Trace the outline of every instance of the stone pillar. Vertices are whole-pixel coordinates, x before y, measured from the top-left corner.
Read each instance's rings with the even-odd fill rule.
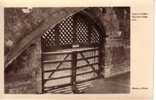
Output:
[[[41,46],[40,39],[39,39],[34,43],[19,56],[10,66],[9,65],[7,70],[6,68],[5,75],[5,93],[9,93],[14,94],[19,93],[17,94],[26,93],[41,93]]]
[[[36,93],[41,93],[42,84],[41,86],[42,83],[40,82],[42,82],[41,77],[41,51],[42,53],[41,48],[41,42],[40,38],[36,41],[37,42],[31,45],[33,47],[29,47],[31,48],[29,49],[31,53],[30,53],[28,61],[29,62],[29,66],[33,69],[31,69],[32,77],[32,85],[34,86]]]
[[[103,73],[105,77],[109,77],[122,73],[126,72],[129,66],[130,58],[129,59],[130,54],[129,49],[131,48],[127,48],[126,50],[124,43],[128,40],[124,39],[123,38],[123,34],[125,37],[129,34],[125,34],[125,31],[122,30],[120,29],[130,29],[127,27],[131,27],[128,25],[130,25],[128,20],[130,19],[126,18],[125,19],[127,23],[124,23],[122,26],[121,23],[123,23],[123,19],[119,19],[118,15],[117,14],[114,9],[115,8],[110,7],[106,7],[105,9],[105,13],[100,15],[99,18],[103,24],[106,30],[106,34],[107,36],[105,46],[105,69],[104,73]],[[121,7],[122,11],[124,11],[123,8],[122,9]],[[126,31],[127,32],[129,32],[129,30]]]

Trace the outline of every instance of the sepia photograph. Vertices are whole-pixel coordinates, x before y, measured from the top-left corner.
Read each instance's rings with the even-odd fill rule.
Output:
[[[5,62],[4,67],[4,93],[7,94],[130,94],[130,84],[131,82],[130,77],[131,73],[130,56],[130,50],[131,46],[130,41],[131,36],[130,27],[130,6],[125,6],[121,7],[115,6],[116,7],[110,6],[112,7],[4,7],[4,58]]]

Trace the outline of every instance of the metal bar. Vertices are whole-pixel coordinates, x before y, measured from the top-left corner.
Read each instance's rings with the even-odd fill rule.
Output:
[[[73,52],[72,55],[72,61],[71,66],[72,64],[72,71],[71,69],[72,73],[71,71],[72,75],[71,80],[72,87],[72,91],[73,93],[77,93],[76,80],[76,73],[77,59],[77,52]]]

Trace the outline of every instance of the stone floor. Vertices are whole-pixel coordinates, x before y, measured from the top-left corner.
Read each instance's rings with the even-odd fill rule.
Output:
[[[102,94],[117,93],[129,93],[130,91],[130,74],[129,72],[124,74],[116,76],[115,76],[111,78],[103,79],[98,79],[93,82],[93,86],[85,90],[84,89],[84,93],[89,94]]]

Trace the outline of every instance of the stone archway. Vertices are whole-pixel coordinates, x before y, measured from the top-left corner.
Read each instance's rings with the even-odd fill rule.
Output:
[[[92,16],[88,13],[84,11],[82,11],[68,17],[59,23],[53,28],[48,29],[42,36],[41,38],[42,54],[42,93],[53,93],[57,92],[59,93],[63,92],[64,93],[69,92],[78,93],[83,90],[80,87],[83,85],[80,83],[86,82],[97,79],[98,78],[102,76],[102,73],[104,61],[103,59],[104,53],[103,55],[104,50],[103,45],[104,47],[104,38],[103,27],[102,29],[94,18],[94,16]],[[82,68],[87,71],[84,72],[81,70],[78,71],[77,69],[81,69]],[[81,76],[80,78],[76,78],[80,76],[81,75],[87,75],[85,76]],[[85,84],[89,86],[90,83]],[[85,74],[90,74],[88,75]]]

